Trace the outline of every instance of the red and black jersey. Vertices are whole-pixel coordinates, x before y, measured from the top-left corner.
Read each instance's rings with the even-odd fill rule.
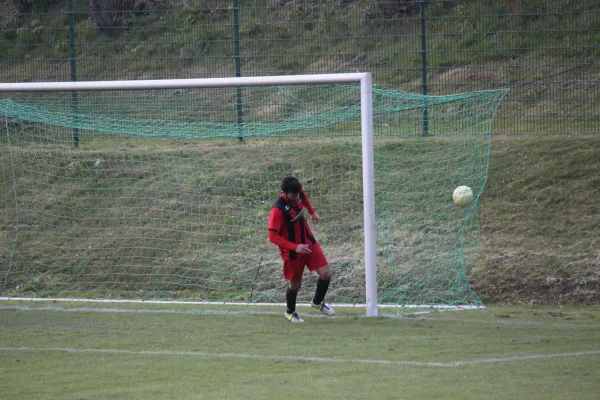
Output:
[[[273,243],[279,246],[281,255],[284,260],[297,258],[298,256],[295,250],[298,244],[305,244],[314,245],[316,241],[310,228],[303,217],[298,218],[294,220],[302,211],[306,204],[306,210],[312,215],[314,212],[306,195],[303,191],[299,201],[294,204],[288,203],[281,195],[274,203],[270,215],[268,229],[270,233],[269,238]],[[271,232],[276,234],[275,236]]]

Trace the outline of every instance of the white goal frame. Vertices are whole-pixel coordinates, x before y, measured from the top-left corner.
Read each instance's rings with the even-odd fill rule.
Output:
[[[242,87],[259,86],[360,83],[361,110],[361,127],[364,215],[365,272],[366,286],[366,317],[378,317],[376,250],[376,231],[374,197],[373,113],[372,108],[372,76],[370,72],[356,73],[300,75],[195,79],[135,80],[123,81],[96,81],[62,82],[8,83],[0,83],[0,92],[13,92],[88,91],[166,89]]]

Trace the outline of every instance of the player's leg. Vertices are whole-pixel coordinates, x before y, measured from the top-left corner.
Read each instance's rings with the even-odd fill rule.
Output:
[[[286,318],[291,322],[304,322],[299,316],[296,311],[297,296],[302,284],[302,274],[304,266],[305,265],[296,259],[294,260],[288,260],[284,262],[284,278],[289,281],[289,284],[286,291],[286,304],[287,308],[285,314]]]
[[[312,302],[312,306],[328,316],[336,315],[333,309],[324,303],[324,299],[328,290],[332,275],[332,273],[327,260],[318,244],[315,244],[312,249],[312,253],[308,255],[307,266],[310,271],[316,271],[319,276],[316,287],[315,295]]]
[[[301,279],[299,280],[290,280],[288,287],[286,291],[286,299],[287,311],[286,309],[287,314],[292,314],[296,312],[297,296],[299,291],[301,287]]]

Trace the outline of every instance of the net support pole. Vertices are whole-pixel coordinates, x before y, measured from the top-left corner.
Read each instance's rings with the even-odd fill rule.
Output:
[[[363,185],[364,229],[365,257],[366,305],[366,313],[367,317],[374,317],[378,316],[377,295],[376,247],[376,231],[374,199],[375,199],[374,180],[373,122],[372,101],[372,77],[370,73],[366,73],[360,81],[361,93],[361,119],[362,151]]]

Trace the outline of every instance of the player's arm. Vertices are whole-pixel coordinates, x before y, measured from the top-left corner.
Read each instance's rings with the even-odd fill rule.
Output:
[[[280,247],[288,250],[295,251],[297,247],[297,245],[291,242],[287,241],[276,232],[269,230],[269,233],[268,238],[270,242]]]
[[[270,213],[269,223],[268,228],[268,238],[270,242],[280,247],[288,250],[295,251],[297,246],[295,243],[290,242],[286,240],[281,236],[279,234],[280,227],[282,226],[284,217],[281,211],[277,208],[273,208]]]
[[[279,230],[283,223],[283,219],[284,217],[280,209],[274,208],[271,210],[268,228],[268,238],[270,242],[282,248],[302,254],[306,254],[311,252],[309,246],[302,244],[297,244],[287,241],[283,237],[279,235]]]
[[[318,223],[320,217],[319,216],[313,208],[308,197],[302,188],[301,193],[301,195],[302,203],[308,212],[313,223],[316,224]]]

